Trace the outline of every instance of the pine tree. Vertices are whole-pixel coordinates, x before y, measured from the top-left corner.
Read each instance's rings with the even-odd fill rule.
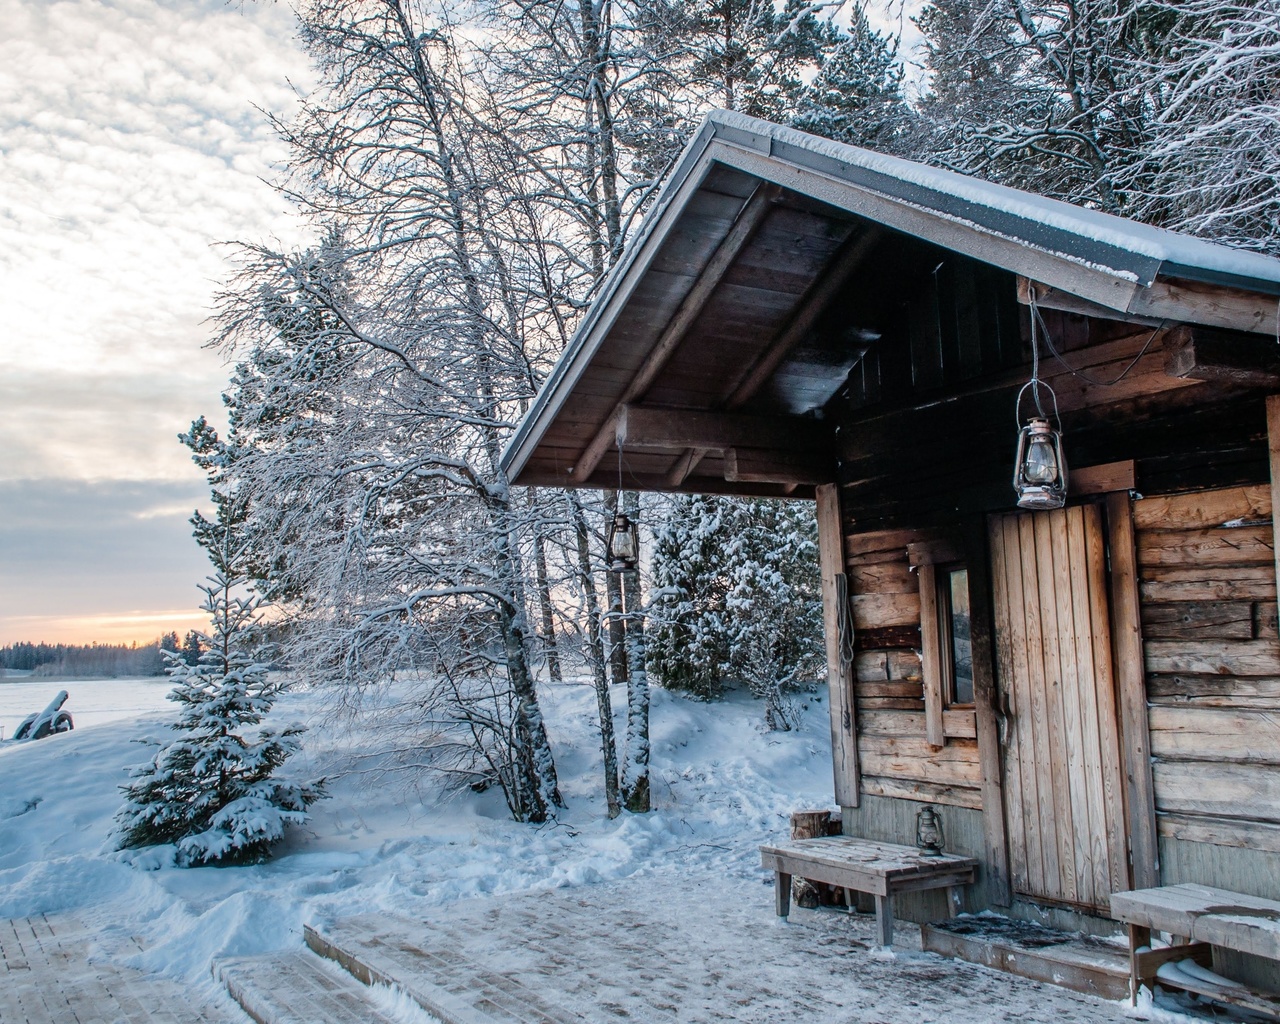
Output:
[[[815,527],[811,508],[800,503],[695,496],[676,498],[666,522],[656,532],[653,565],[655,626],[649,652],[649,666],[664,686],[710,699],[719,695],[726,680],[739,680],[765,702],[765,721],[770,729],[789,729],[793,722],[787,694],[806,682],[818,678],[822,670],[822,624]]]
[[[217,515],[212,521],[196,511],[192,519],[196,540],[208,553],[214,571],[200,587],[206,596],[202,607],[211,617],[211,633],[197,635],[203,651],[196,665],[189,665],[181,653],[166,652],[174,688],[168,697],[182,707],[175,727],[182,735],[159,749],[151,761],[131,769],[125,805],[117,815],[121,849],[174,843],[178,863],[184,866],[261,862],[289,825],[305,821],[309,805],[323,795],[323,780],[304,783],[274,778],[278,770],[299,748],[300,727],[260,728],[251,736],[248,728],[259,725],[271,708],[278,690],[268,679],[268,669],[251,654],[262,610],[260,597],[244,595],[247,548],[238,526],[244,523],[244,506],[228,494],[214,490]],[[183,440],[200,456],[217,450],[216,437],[200,420]]]

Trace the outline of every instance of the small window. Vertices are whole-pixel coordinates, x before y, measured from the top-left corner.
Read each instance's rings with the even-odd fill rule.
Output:
[[[943,652],[950,655],[942,659],[944,677],[943,696],[945,705],[972,705],[974,701],[970,603],[967,568],[952,567],[938,572],[938,589],[939,627],[945,633],[941,647]]]
[[[909,558],[919,577],[922,670],[925,711],[926,740],[934,749],[941,749],[949,737],[974,737],[976,733],[969,574],[955,545],[939,542],[908,545]]]

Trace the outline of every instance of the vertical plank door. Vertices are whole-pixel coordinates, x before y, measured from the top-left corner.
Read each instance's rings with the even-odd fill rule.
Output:
[[[990,520],[997,673],[1007,724],[1004,776],[1012,888],[1017,895],[1106,914],[1110,893],[1127,887],[1127,851],[1109,620],[1103,519],[1099,506],[1085,505],[1055,511],[998,515]]]

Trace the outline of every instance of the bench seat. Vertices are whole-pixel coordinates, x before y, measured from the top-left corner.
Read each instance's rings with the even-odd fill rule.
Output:
[[[1280,961],[1280,902],[1196,884],[1189,883],[1112,894],[1111,916],[1129,926],[1131,997],[1136,1000],[1140,986],[1161,983],[1280,1018],[1280,996],[1250,988],[1209,973],[1211,947],[1215,946]],[[1159,949],[1151,947],[1151,932],[1162,931],[1174,936],[1174,945]]]
[[[917,848],[845,836],[834,836],[786,841],[760,847],[763,868],[775,871],[776,911],[780,918],[789,916],[792,877],[796,876],[872,895],[875,899],[878,941],[881,946],[891,946],[893,925],[892,898],[896,893],[941,888],[951,890],[953,908],[958,901],[958,887],[975,881],[978,862],[975,858],[947,854],[925,855]]]

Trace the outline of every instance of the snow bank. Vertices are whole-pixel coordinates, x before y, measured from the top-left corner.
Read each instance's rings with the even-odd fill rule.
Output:
[[[196,986],[210,987],[210,959],[298,946],[303,923],[378,910],[428,920],[448,904],[475,896],[593,884],[649,872],[701,869],[760,878],[757,845],[785,831],[790,810],[802,806],[833,806],[826,704],[812,699],[796,732],[771,735],[761,726],[762,705],[743,695],[708,705],[656,690],[652,716],[654,813],[605,818],[592,688],[580,682],[542,688],[567,807],[558,822],[535,828],[509,821],[499,793],[471,794],[442,803],[430,781],[416,786],[346,771],[354,763],[367,763],[390,738],[324,724],[316,694],[292,693],[277,704],[277,720],[311,720],[296,773],[331,776],[331,797],[314,806],[310,824],[291,834],[272,863],[248,867],[178,869],[166,848],[120,854],[110,838],[126,767],[144,760],[146,751],[134,740],[163,738],[171,711],[144,714],[27,744],[0,746],[0,917],[74,911],[99,937],[99,956],[120,948],[121,939],[138,935],[144,947],[130,962]],[[122,700],[144,707],[151,694],[122,694]]]

